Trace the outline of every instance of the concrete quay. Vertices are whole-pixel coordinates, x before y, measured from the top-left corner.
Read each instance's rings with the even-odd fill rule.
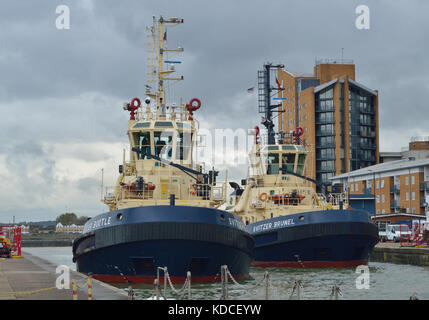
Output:
[[[376,245],[370,257],[370,261],[379,262],[383,262],[403,264],[407,264],[421,266],[429,266],[429,248],[409,247],[401,247],[399,243],[384,242],[386,243],[380,243]]]
[[[74,279],[78,285],[77,294],[78,300],[88,300],[87,276],[76,271],[70,270],[70,289],[56,289],[56,279],[61,274],[56,274],[57,265],[48,261],[25,252],[21,258],[13,258],[9,259],[5,258],[0,258],[0,300],[73,300],[73,292],[71,282]],[[126,292],[122,290],[94,279],[92,281],[92,296],[93,300],[127,300],[128,296]]]

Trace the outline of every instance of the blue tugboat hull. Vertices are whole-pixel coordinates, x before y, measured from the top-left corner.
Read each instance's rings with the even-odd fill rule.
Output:
[[[254,259],[253,266],[260,267],[293,267],[297,268],[344,267],[351,267],[368,263],[369,256],[378,240],[378,229],[371,221],[368,212],[361,210],[329,210],[308,212],[269,219],[248,225],[246,228],[255,240]]]
[[[239,218],[227,212],[210,208],[183,206],[147,206],[114,211],[102,214],[90,220],[85,226],[84,235],[75,241],[73,245],[73,258],[77,265],[77,271],[84,273],[92,273],[95,278],[105,282],[116,283],[152,283],[156,276],[158,267],[167,267],[171,279],[176,282],[183,282],[186,278],[187,272],[191,271],[192,282],[211,282],[220,281],[220,265],[227,265],[231,273],[238,279],[247,277],[252,259],[254,242],[252,238],[245,230]]]

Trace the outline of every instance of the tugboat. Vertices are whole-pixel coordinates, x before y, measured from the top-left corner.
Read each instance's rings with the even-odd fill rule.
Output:
[[[184,282],[189,270],[192,282],[213,282],[221,280],[220,274],[221,266],[225,264],[236,279],[247,278],[253,255],[254,240],[246,230],[240,218],[229,212],[217,208],[225,202],[226,184],[216,185],[217,172],[213,169],[203,174],[203,167],[193,160],[193,150],[199,126],[193,113],[201,107],[201,101],[196,98],[180,105],[167,104],[164,90],[166,81],[181,81],[183,77],[167,77],[175,71],[173,66],[181,61],[164,59],[164,54],[182,52],[184,48],[170,49],[166,47],[166,24],[175,25],[183,23],[183,19],[175,18],[166,19],[154,17],[153,26],[147,29],[154,56],[149,64],[149,74],[153,76],[157,90],[153,93],[150,85],[146,85],[145,108],[138,97],[123,105],[129,113],[128,132],[130,147],[129,161],[125,162],[125,150],[123,163],[119,167],[119,176],[114,187],[106,189],[102,201],[109,207],[109,211],[92,218],[85,224],[82,236],[73,242],[73,259],[79,272],[92,275],[98,280],[111,283],[153,283],[159,268],[167,267],[171,280],[177,282]],[[170,66],[164,70],[164,63]]]
[[[246,225],[246,230],[255,238],[254,260],[251,266],[260,267],[292,267],[296,268],[327,267],[352,267],[368,263],[369,256],[378,240],[378,229],[371,221],[368,211],[348,209],[348,199],[346,194],[330,194],[328,198],[321,194],[317,194],[315,188],[316,181],[303,175],[308,152],[299,140],[304,130],[300,127],[287,135],[281,132],[276,136],[271,114],[281,105],[271,105],[271,90],[281,90],[281,88],[273,88],[270,82],[270,69],[284,66],[279,65],[265,64],[263,70],[259,72],[259,111],[264,114],[262,123],[267,129],[267,143],[261,146],[258,126],[254,127],[255,141],[250,155],[251,175],[242,181],[243,188],[236,183],[229,183],[234,190],[229,200],[230,205],[226,210],[240,216]]]

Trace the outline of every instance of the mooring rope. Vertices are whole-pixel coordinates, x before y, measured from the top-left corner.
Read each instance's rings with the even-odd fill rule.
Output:
[[[291,295],[289,296],[289,300],[292,300],[293,294],[294,296],[295,290],[297,293],[297,299],[299,300],[301,298],[301,294],[300,290],[303,289],[302,282],[302,280],[296,280],[293,287]]]
[[[266,272],[260,282],[255,285],[252,287],[250,287],[250,288],[237,282],[232,275],[227,267],[226,266],[226,270],[228,275],[231,279],[233,283],[243,289],[248,290],[253,290],[262,285],[264,282],[266,278],[268,273]]]
[[[332,288],[330,298],[331,301],[334,297],[336,301],[337,300],[338,300],[340,295],[342,298],[343,296],[343,295],[340,289],[337,285],[336,282]]]

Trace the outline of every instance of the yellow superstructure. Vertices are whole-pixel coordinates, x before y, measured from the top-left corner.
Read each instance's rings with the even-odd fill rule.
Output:
[[[235,185],[235,191],[229,200],[228,211],[240,216],[245,224],[252,223],[263,220],[303,212],[334,209],[338,209],[341,201],[347,207],[348,203],[346,194],[331,194],[328,199],[322,194],[316,194],[315,185],[310,178],[304,176],[305,169],[308,152],[303,146],[294,143],[268,145],[262,146],[256,141],[250,154],[250,174],[247,178],[244,190]]]
[[[125,161],[125,151],[122,164],[119,169],[120,174],[115,186],[106,188],[102,200],[108,206],[111,211],[130,207],[160,205],[169,205],[173,200],[176,205],[200,206],[205,207],[218,207],[225,201],[226,185],[216,185],[216,177],[218,173],[213,169],[206,174],[204,164],[197,164],[193,158],[193,152],[198,133],[199,125],[198,121],[193,118],[193,112],[200,108],[201,104],[200,100],[194,98],[187,103],[175,104],[166,102],[165,89],[167,81],[181,81],[184,77],[173,77],[169,76],[176,71],[174,65],[181,62],[176,60],[167,60],[166,55],[170,52],[182,52],[184,48],[168,49],[165,43],[166,37],[165,24],[183,24],[183,19],[174,18],[166,19],[154,20],[153,26],[147,29],[149,42],[153,46],[148,55],[149,59],[148,69],[155,80],[151,81],[157,88],[146,85],[146,97],[143,103],[137,98],[124,105],[124,109],[130,112],[130,118],[127,132],[130,144],[129,161]]]

